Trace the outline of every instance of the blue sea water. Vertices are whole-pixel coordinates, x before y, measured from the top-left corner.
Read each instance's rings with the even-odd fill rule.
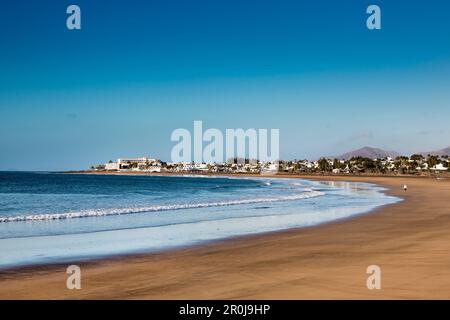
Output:
[[[367,183],[315,182],[300,179],[179,176],[99,175],[17,172],[0,172],[0,268],[19,265],[71,261],[126,253],[158,251],[241,235],[258,233],[319,224],[367,212],[379,206],[396,202],[401,199],[385,195],[379,187]]]

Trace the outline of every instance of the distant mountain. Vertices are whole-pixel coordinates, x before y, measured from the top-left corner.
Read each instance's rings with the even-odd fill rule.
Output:
[[[387,157],[391,157],[394,158],[401,155],[399,153],[392,151],[386,151],[378,148],[369,147],[365,147],[343,154],[336,158],[344,160],[348,160],[354,157],[364,157],[373,159],[378,158],[378,159]]]
[[[443,156],[445,155],[450,156],[450,147],[448,147],[440,150],[428,152],[423,152],[419,154],[422,154],[424,156],[430,155]]]

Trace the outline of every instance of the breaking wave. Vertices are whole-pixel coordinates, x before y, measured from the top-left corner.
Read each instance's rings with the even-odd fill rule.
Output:
[[[187,209],[241,205],[249,204],[299,200],[322,196],[325,194],[319,191],[309,190],[299,194],[286,196],[267,198],[235,200],[219,202],[203,203],[184,204],[158,205],[142,207],[117,208],[109,209],[94,209],[63,213],[45,214],[35,214],[1,217],[0,218],[0,223],[26,221],[57,220],[77,218],[108,216],[141,213],[148,212],[152,212]]]

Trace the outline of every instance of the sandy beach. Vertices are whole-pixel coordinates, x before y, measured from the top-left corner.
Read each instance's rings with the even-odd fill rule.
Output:
[[[73,262],[80,266],[82,271],[82,290],[66,290],[66,264],[23,268],[0,272],[0,299],[450,299],[450,206],[450,179],[404,177],[314,177],[307,178],[319,180],[336,180],[371,182],[388,188],[387,193],[401,197],[406,201],[383,207],[371,213],[319,226],[237,238],[168,252],[112,258],[90,262]],[[381,290],[368,290],[366,286],[366,268],[370,265],[381,266]],[[409,190],[402,191],[406,183]]]

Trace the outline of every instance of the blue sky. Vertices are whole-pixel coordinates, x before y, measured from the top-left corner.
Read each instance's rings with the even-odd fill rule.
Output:
[[[10,0],[0,3],[0,170],[51,170],[80,169],[118,157],[147,155],[169,161],[172,143],[169,136],[175,128],[192,128],[194,120],[203,120],[204,128],[280,128],[280,152],[282,158],[314,158],[324,155],[335,155],[367,145],[408,153],[438,149],[450,145],[450,75],[450,3],[446,1],[261,1],[178,1],[172,0],[132,1],[37,1]],[[382,12],[382,30],[372,32],[366,28],[366,7],[371,4],[380,5]],[[70,31],[66,28],[66,7],[71,4],[80,5],[82,13],[82,30]]]

